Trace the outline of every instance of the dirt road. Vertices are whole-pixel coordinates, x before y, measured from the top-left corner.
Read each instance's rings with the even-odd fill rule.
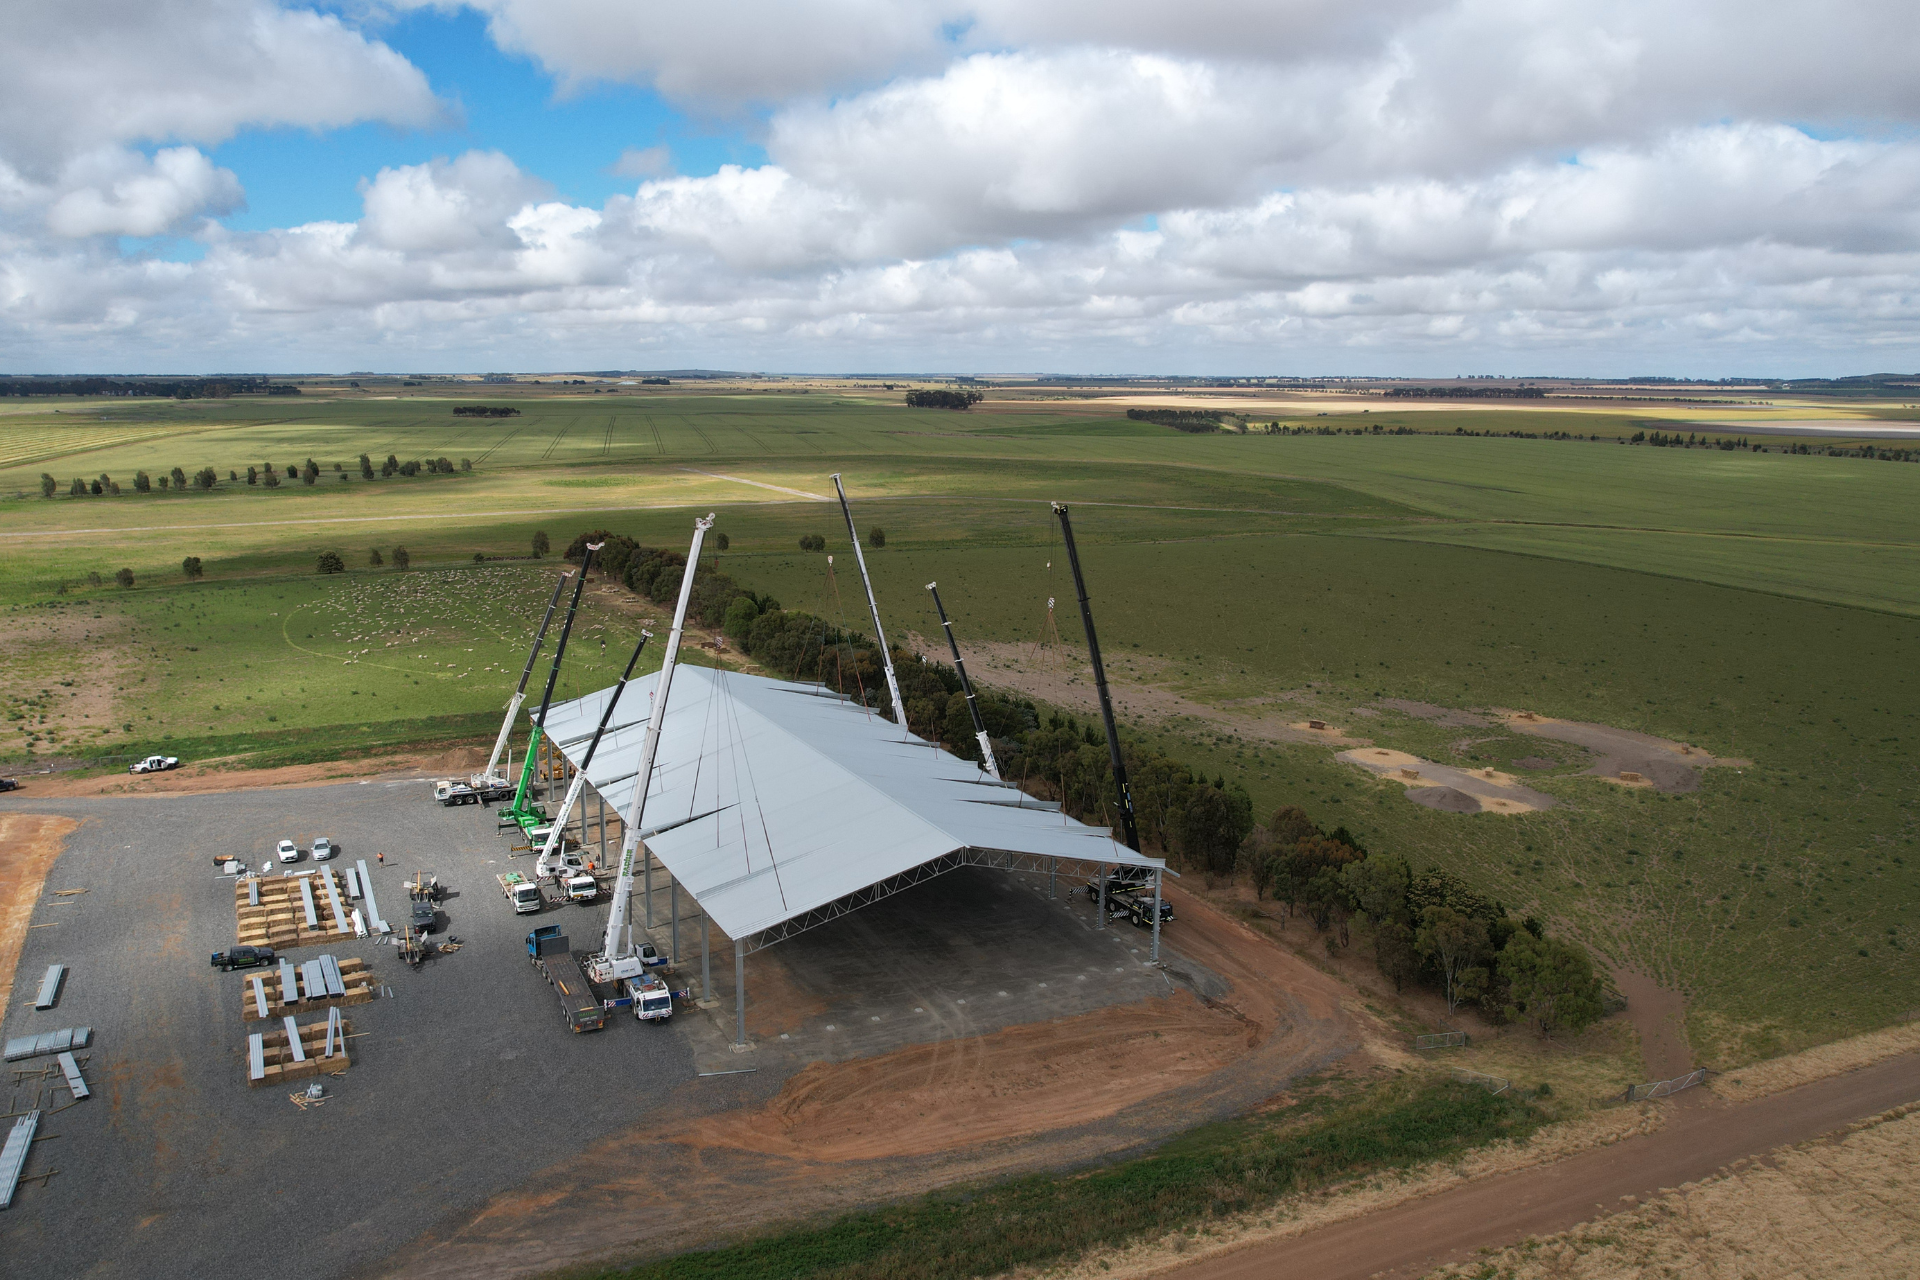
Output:
[[[1335,1280],[1417,1276],[1487,1246],[1494,1248],[1561,1231],[1624,1207],[1623,1197],[1643,1198],[1713,1174],[1731,1162],[1811,1139],[1920,1098],[1920,1054],[1909,1054],[1752,1102],[1677,1110],[1662,1130],[1577,1155],[1559,1163],[1469,1184],[1456,1190],[1296,1236],[1279,1239],[1167,1272],[1182,1280],[1286,1280],[1290,1277]]]

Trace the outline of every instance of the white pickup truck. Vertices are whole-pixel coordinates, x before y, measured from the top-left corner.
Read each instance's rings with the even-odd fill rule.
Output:
[[[156,755],[152,755],[129,766],[129,773],[135,775],[169,770],[179,767],[179,759],[175,757]]]
[[[495,876],[504,896],[510,901],[516,914],[540,913],[544,906],[543,894],[539,885],[514,872],[509,872]]]

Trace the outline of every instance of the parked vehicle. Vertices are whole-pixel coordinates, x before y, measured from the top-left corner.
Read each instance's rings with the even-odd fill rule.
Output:
[[[297,845],[290,840],[281,839],[276,846],[276,853],[279,861],[283,863],[294,863],[299,860],[301,852]]]
[[[428,900],[415,899],[410,902],[410,924],[415,933],[428,936],[438,929],[438,916],[434,905]]]
[[[234,946],[229,951],[212,953],[210,960],[211,965],[225,972],[238,968],[249,968],[276,964],[277,960],[276,954],[270,947]]]
[[[553,986],[570,1030],[580,1033],[602,1029],[606,1024],[606,1010],[595,993],[576,957],[572,954],[568,940],[556,924],[532,930],[526,937],[530,961]]]
[[[335,848],[329,838],[324,836],[315,839],[311,847],[311,857],[316,861],[330,860],[335,855]]]
[[[535,871],[536,878],[566,878],[587,874],[586,860],[581,854],[557,848],[552,854],[543,854],[536,860]]]
[[[176,757],[152,755],[129,766],[129,774],[143,774],[170,770],[178,767],[180,762]]]
[[[564,883],[568,898],[571,902],[583,904],[592,902],[597,898],[599,890],[598,882],[592,875],[583,873],[566,878]]]
[[[17,789],[19,785],[16,779],[9,777],[0,777],[0,792],[9,792]]]
[[[515,871],[495,875],[505,898],[511,903],[515,914],[526,914],[537,913],[543,909],[545,904],[544,895],[538,883],[527,879]]]
[[[512,798],[514,788],[501,779],[485,779],[476,774],[470,782],[462,782],[450,779],[437,780],[434,784],[434,799],[445,806],[503,801]]]

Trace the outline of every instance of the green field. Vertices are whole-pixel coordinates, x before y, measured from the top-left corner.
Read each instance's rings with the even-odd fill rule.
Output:
[[[519,559],[537,528],[561,545],[582,529],[605,526],[652,544],[682,544],[693,514],[716,509],[732,543],[721,562],[742,584],[859,627],[864,610],[849,558],[800,553],[797,538],[814,532],[845,549],[828,473],[844,470],[863,525],[885,527],[887,547],[869,556],[891,631],[938,635],[923,584],[937,578],[964,642],[1033,643],[1053,595],[1065,638],[1079,637],[1048,498],[1071,502],[1113,674],[1217,711],[1212,720],[1143,714],[1129,728],[1198,767],[1243,779],[1261,811],[1292,802],[1382,848],[1453,867],[1515,908],[1550,916],[1615,960],[1644,966],[1695,994],[1692,1030],[1703,1060],[1728,1063],[1886,1023],[1920,1003],[1915,770],[1900,751],[1919,737],[1920,466],[1848,458],[1634,447],[1610,439],[1651,419],[1607,411],[1366,414],[1425,435],[1187,436],[1081,403],[989,403],[966,415],[907,411],[881,397],[815,393],[521,398],[521,418],[454,421],[448,400],[211,402],[7,407],[0,425],[0,501],[0,594],[16,657],[0,686],[9,713],[0,750],[64,755],[297,730],[346,742],[382,723],[483,716],[509,693],[555,566]],[[1355,706],[1379,710],[1357,733],[1446,763],[1500,763],[1555,752],[1502,729],[1450,729],[1376,707],[1380,698],[1521,708],[1684,740],[1755,765],[1711,771],[1693,795],[1625,791],[1565,768],[1528,776],[1562,804],[1521,818],[1435,814],[1313,745],[1267,743],[1230,725],[1282,694],[1298,709],[1356,725]],[[69,498],[71,477],[305,461],[323,464],[317,485]],[[563,692],[609,682],[646,608],[595,590]],[[473,459],[472,473],[360,481],[358,453]],[[1454,427],[1603,434],[1602,442],[1448,436]],[[368,548],[411,550],[410,572],[367,566]],[[333,578],[313,574],[315,554],[332,548],[353,568]],[[182,580],[185,555],[204,559],[206,582]],[[61,479],[61,497],[38,497],[42,469]],[[124,565],[140,585],[110,585]]]

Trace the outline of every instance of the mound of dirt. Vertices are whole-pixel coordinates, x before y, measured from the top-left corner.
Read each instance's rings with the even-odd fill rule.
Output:
[[[1529,756],[1513,761],[1514,766],[1530,770],[1546,770],[1558,767],[1557,761],[1536,756]]]
[[[1413,803],[1444,812],[1468,814],[1481,812],[1481,802],[1475,797],[1448,786],[1412,787],[1405,794]]]

